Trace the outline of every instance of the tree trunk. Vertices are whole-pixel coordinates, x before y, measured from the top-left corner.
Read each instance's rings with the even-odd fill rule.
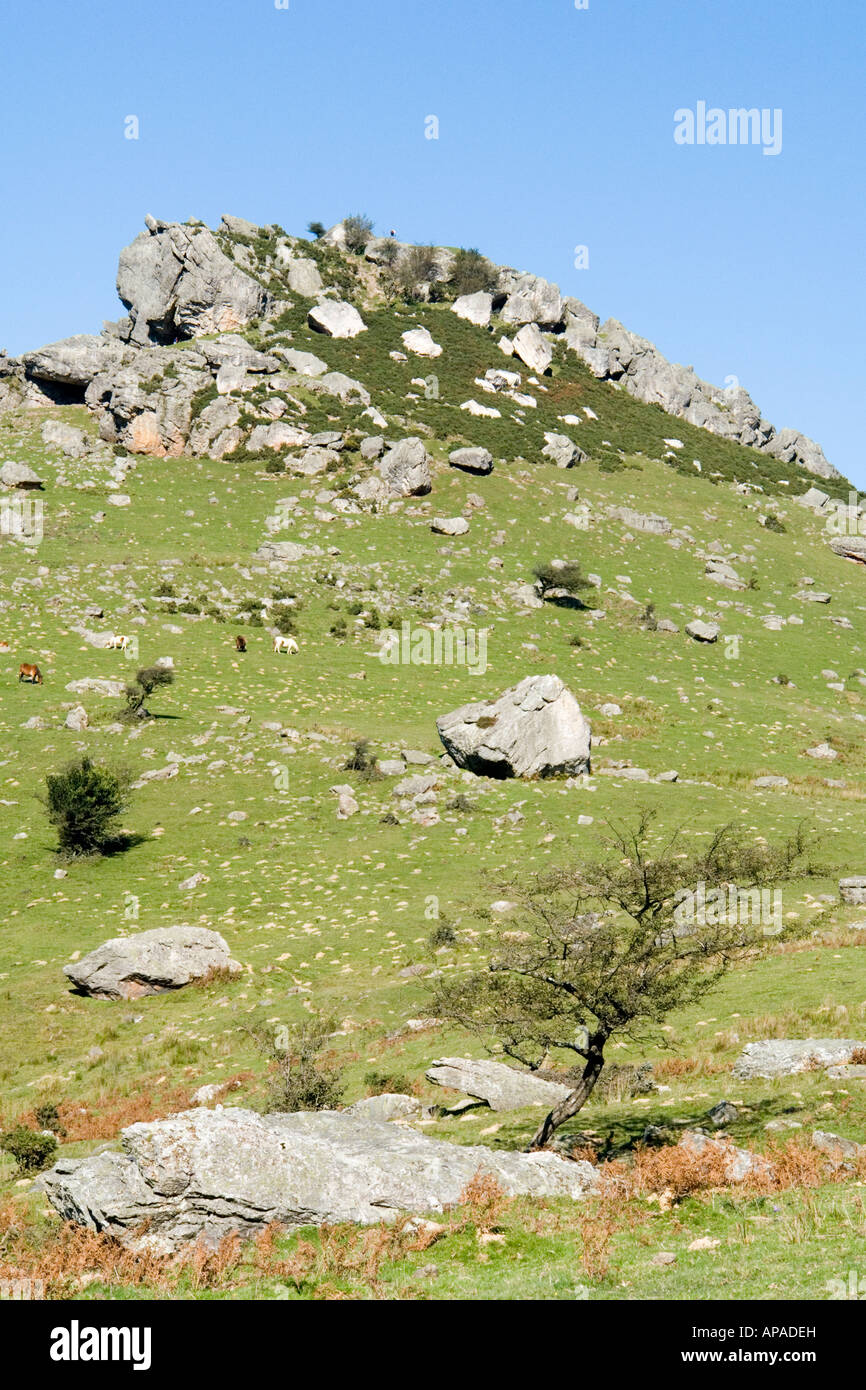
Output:
[[[604,1049],[607,1039],[606,1035],[596,1034],[590,1036],[586,1063],[582,1077],[576,1088],[549,1113],[531,1140],[527,1152],[543,1149],[558,1128],[567,1120],[574,1117],[582,1108],[591,1094],[604,1066]]]

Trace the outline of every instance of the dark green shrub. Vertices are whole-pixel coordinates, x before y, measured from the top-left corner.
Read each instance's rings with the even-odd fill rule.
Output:
[[[433,951],[453,944],[457,939],[454,929],[448,922],[443,920],[437,923],[428,936],[428,944]]]
[[[361,253],[372,238],[373,230],[373,221],[365,215],[355,214],[344,219],[345,245],[351,252]]]
[[[293,606],[287,603],[278,603],[273,606],[270,613],[270,617],[273,624],[277,629],[279,633],[285,636],[297,634],[297,627],[295,619],[295,610]]]
[[[127,720],[151,717],[145,705],[145,701],[158,690],[167,688],[174,682],[174,674],[172,670],[164,667],[155,666],[141,669],[137,672],[134,682],[126,686],[126,707],[121,717]]]
[[[581,566],[578,562],[566,562],[562,564],[539,564],[534,567],[533,574],[538,583],[542,598],[546,598],[551,591],[561,591],[567,598],[576,599],[581,593],[594,587],[590,581],[583,576]]]
[[[449,288],[456,297],[472,294],[482,291],[492,292],[497,288],[499,272],[476,248],[460,248],[456,253],[449,281]]]
[[[344,765],[344,770],[356,772],[364,781],[381,780],[382,774],[378,768],[376,758],[369,753],[369,741],[365,739],[357,739],[354,744],[352,752]]]
[[[335,1024],[322,1019],[309,1019],[282,1029],[275,1035],[263,1025],[245,1028],[270,1063],[266,1107],[268,1111],[288,1112],[315,1111],[335,1108],[343,1095],[344,1085],[336,1066],[324,1062],[321,1055]]]
[[[410,1078],[404,1074],[383,1072],[372,1070],[364,1074],[363,1083],[369,1095],[381,1095],[386,1093],[407,1094],[412,1094],[412,1083]]]
[[[394,267],[391,273],[391,280],[394,292],[408,302],[414,302],[423,297],[423,287],[431,285],[436,280],[439,269],[434,246],[415,246],[410,248]]]
[[[102,853],[117,841],[116,821],[126,808],[129,777],[127,773],[116,773],[103,766],[96,766],[86,755],[58,773],[46,775],[47,794],[45,800],[48,819],[57,832],[60,852],[69,855],[85,855]]]
[[[59,1136],[64,1136],[67,1132],[61,1121],[56,1103],[46,1102],[36,1107],[35,1114],[37,1124],[41,1130],[49,1130]]]
[[[48,1166],[55,1156],[58,1146],[56,1138],[52,1135],[39,1133],[22,1125],[18,1126],[0,1135],[0,1149],[14,1159],[19,1173],[26,1175],[41,1171]]]

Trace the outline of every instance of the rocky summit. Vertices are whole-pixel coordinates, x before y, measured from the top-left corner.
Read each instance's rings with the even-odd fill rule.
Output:
[[[144,231],[120,253],[116,289],[127,313],[97,335],[79,334],[3,362],[0,398],[85,403],[97,420],[100,437],[135,454],[220,456],[240,448],[256,428],[241,400],[253,406],[253,417],[270,405],[288,420],[305,412],[290,393],[308,379],[301,362],[292,369],[278,354],[256,351],[238,334],[278,328],[300,301],[310,327],[325,338],[351,339],[368,331],[358,304],[343,298],[346,272],[341,266],[340,285],[326,284],[330,263],[322,253],[345,244],[343,223],[311,246],[273,226],[262,228],[228,215],[214,231],[195,221],[174,224],[147,214]],[[720,389],[702,381],[691,368],[669,363],[651,343],[612,319],[603,322],[587,307],[540,276],[500,266],[490,268],[491,291],[455,297],[452,312],[486,334],[493,314],[503,323],[502,351],[534,374],[547,374],[558,350],[582,362],[597,380],[609,382],[679,419],[823,479],[840,477],[817,444],[793,428],[774,428],[742,387]],[[351,267],[351,291],[364,307],[412,266],[417,247],[370,238],[361,264]],[[416,298],[434,300],[454,265],[452,251],[431,247],[432,274]],[[444,351],[424,324],[402,334],[407,350],[434,359]],[[181,355],[162,351],[180,342],[198,342],[200,346]],[[318,390],[340,395],[322,381]],[[382,247],[392,247],[383,266]]]

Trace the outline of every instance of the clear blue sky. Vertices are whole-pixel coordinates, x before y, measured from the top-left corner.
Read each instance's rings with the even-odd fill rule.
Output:
[[[293,0],[282,10],[271,0],[42,0],[39,5],[17,2],[4,11],[3,133],[0,160],[0,345],[16,353],[119,316],[114,281],[118,251],[140,231],[144,214],[216,223],[224,211],[301,233],[311,218],[330,224],[350,211],[367,211],[381,231],[394,227],[401,239],[477,245],[492,258],[546,276],[718,384],[735,375],[777,426],[791,425],[818,439],[831,461],[866,489],[864,398],[858,348],[866,294],[863,267],[866,32],[862,0],[590,0],[586,11],[567,0]],[[783,149],[776,158],[755,147],[674,144],[674,110],[708,106],[783,109]],[[574,246],[589,246],[589,270],[574,269]],[[423,138],[428,115],[440,119],[440,139]],[[138,141],[123,138],[129,114],[141,122]]]

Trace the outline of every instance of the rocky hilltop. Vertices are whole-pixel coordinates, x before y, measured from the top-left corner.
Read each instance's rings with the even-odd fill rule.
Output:
[[[775,429],[744,389],[721,389],[700,379],[692,368],[668,362],[653,345],[612,318],[602,323],[590,309],[543,278],[508,267],[490,265],[489,288],[455,295],[452,279],[456,253],[448,247],[421,248],[372,235],[350,250],[344,222],[312,242],[226,215],[214,232],[198,222],[168,223],[148,215],[145,230],[121,253],[116,288],[127,313],[97,335],[76,335],[12,359],[0,354],[0,407],[18,403],[86,404],[97,420],[101,439],[136,455],[217,457],[309,446],[313,433],[305,428],[303,393],[361,407],[379,429],[386,425],[387,402],[373,399],[374,385],[333,370],[315,354],[292,348],[293,329],[301,322],[323,338],[351,340],[369,331],[364,316],[393,302],[394,280],[414,273],[412,304],[444,304],[480,336],[495,338],[504,355],[501,375],[481,383],[487,393],[506,392],[523,411],[536,401],[517,389],[521,364],[543,382],[562,361],[580,361],[593,377],[714,435],[826,480],[840,477],[817,443],[791,428]],[[434,359],[442,352],[427,329],[417,329],[406,338],[405,347],[413,356]],[[453,405],[494,420],[489,408],[473,400]],[[679,441],[665,441],[672,459]]]

